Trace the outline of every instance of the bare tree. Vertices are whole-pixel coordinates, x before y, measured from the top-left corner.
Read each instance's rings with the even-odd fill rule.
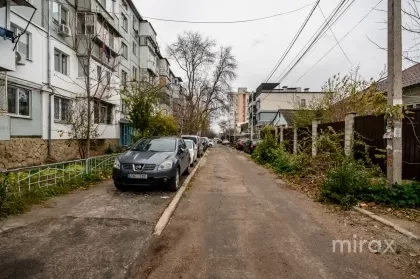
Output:
[[[70,30],[74,30],[75,34],[67,39],[68,44],[72,46],[77,55],[79,66],[79,79],[70,81],[77,85],[80,89],[79,93],[68,109],[70,115],[67,121],[71,123],[71,130],[68,134],[71,140],[76,140],[79,148],[79,153],[82,158],[90,157],[91,141],[96,139],[104,132],[101,129],[101,124],[110,125],[113,121],[113,106],[106,102],[119,95],[120,79],[113,73],[118,70],[120,56],[117,41],[118,36],[113,26],[97,14],[85,9],[85,7],[77,7],[77,0],[74,11],[69,13],[69,22]]]
[[[211,117],[218,111],[227,108],[227,95],[230,91],[230,84],[236,76],[235,71],[237,67],[236,60],[232,52],[232,48],[222,46],[217,49],[215,41],[209,38],[204,38],[200,33],[194,32],[188,32],[178,36],[177,41],[166,48],[170,58],[173,59],[185,73],[187,78],[186,83],[185,98],[187,109],[184,118],[184,130],[189,133],[198,133],[206,130],[210,122]]]

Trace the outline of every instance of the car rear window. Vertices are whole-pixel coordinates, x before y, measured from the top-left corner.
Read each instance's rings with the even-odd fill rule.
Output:
[[[191,140],[185,140],[185,142],[187,146],[188,149],[192,149],[193,147],[193,141]]]
[[[164,138],[144,138],[140,140],[133,146],[132,150],[139,151],[161,152],[172,152],[176,150],[176,139]]]
[[[193,140],[195,144],[196,143],[197,145],[197,137],[186,137],[184,136],[181,138],[186,139]]]

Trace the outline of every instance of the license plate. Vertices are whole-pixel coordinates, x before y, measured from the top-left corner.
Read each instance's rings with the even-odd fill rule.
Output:
[[[137,179],[147,179],[147,174],[128,174],[128,178]]]

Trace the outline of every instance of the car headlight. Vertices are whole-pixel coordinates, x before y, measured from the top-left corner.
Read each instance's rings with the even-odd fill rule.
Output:
[[[114,162],[114,163],[113,167],[117,169],[120,169],[120,163],[117,157]]]
[[[167,160],[165,161],[159,165],[158,170],[167,170],[172,168],[173,164],[172,160]]]

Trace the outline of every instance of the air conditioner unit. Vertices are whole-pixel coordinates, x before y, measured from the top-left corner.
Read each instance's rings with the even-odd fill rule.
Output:
[[[58,32],[59,35],[67,37],[72,35],[71,34],[69,26],[68,26],[64,24],[60,24]]]
[[[26,63],[26,55],[20,52],[16,51],[16,64],[19,65],[25,65]]]

